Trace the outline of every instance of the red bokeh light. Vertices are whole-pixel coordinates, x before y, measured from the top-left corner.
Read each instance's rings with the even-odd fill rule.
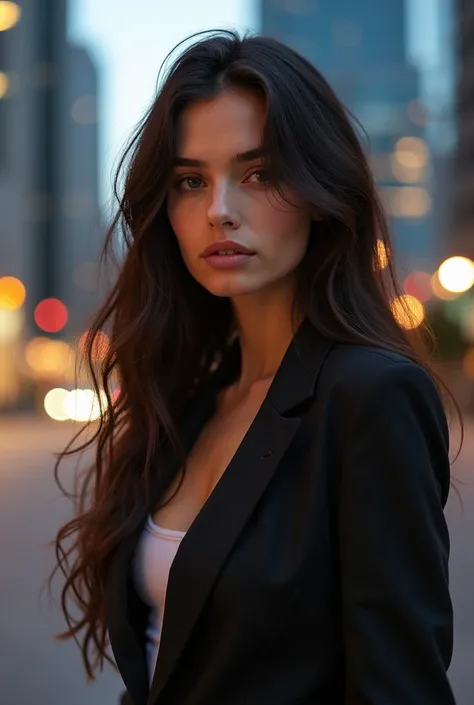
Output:
[[[37,325],[40,329],[46,332],[52,333],[60,331],[66,324],[68,319],[68,314],[66,306],[59,300],[54,298],[48,298],[40,302],[36,307],[34,313],[34,318]]]
[[[403,283],[403,288],[406,294],[413,296],[423,303],[428,300],[433,296],[433,292],[431,282],[431,277],[428,273],[421,271],[414,271],[406,277]]]

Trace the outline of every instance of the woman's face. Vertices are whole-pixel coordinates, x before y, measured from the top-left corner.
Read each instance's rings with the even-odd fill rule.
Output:
[[[296,268],[304,256],[307,247],[310,227],[310,208],[289,189],[282,190],[293,205],[283,202],[273,186],[266,184],[263,159],[258,150],[261,144],[265,118],[265,105],[258,96],[246,91],[225,91],[213,99],[193,104],[183,111],[178,126],[178,149],[171,188],[167,200],[170,223],[177,238],[183,259],[191,275],[206,289],[217,296],[234,297],[293,285]],[[225,241],[233,241],[234,245],[219,245],[219,254],[206,256],[205,249]],[[246,253],[234,254],[230,252],[244,248]]]

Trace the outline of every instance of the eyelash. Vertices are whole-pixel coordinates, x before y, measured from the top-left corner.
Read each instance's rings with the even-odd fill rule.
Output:
[[[196,179],[200,181],[205,181],[201,177],[194,175],[183,175],[178,178],[175,183],[174,186],[179,192],[184,194],[189,193],[200,190],[200,188],[195,188],[183,189],[182,187],[183,183],[190,179]],[[247,179],[256,174],[265,174],[269,171],[263,168],[259,168],[254,170],[246,177]],[[265,184],[265,182],[261,182],[261,186]]]

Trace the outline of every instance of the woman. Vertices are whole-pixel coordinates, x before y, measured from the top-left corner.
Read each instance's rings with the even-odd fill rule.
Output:
[[[450,485],[447,423],[441,399],[418,342],[393,316],[393,266],[381,267],[380,240],[391,254],[386,223],[364,153],[343,107],[321,75],[299,55],[272,39],[221,32],[201,37],[176,60],[135,137],[118,213],[107,240],[121,223],[127,249],[117,281],[94,323],[88,341],[90,369],[101,330],[108,329],[111,346],[95,386],[107,392],[108,404],[94,437],[82,446],[97,445],[96,459],[83,484],[78,515],[61,529],[56,541],[59,564],[66,576],[62,602],[69,628],[63,639],[83,633],[82,652],[87,673],[92,678],[108,657],[108,640],[133,705],[363,705],[452,705],[454,700],[446,673],[451,658],[453,619],[448,583],[449,538],[443,512]],[[81,615],[73,617],[67,605],[71,597]],[[112,403],[112,391],[118,379],[120,391]]]

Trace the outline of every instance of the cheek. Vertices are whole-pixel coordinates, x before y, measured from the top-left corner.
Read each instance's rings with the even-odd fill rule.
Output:
[[[273,208],[267,213],[265,227],[262,231],[267,233],[267,236],[262,244],[263,248],[270,253],[277,256],[283,256],[293,260],[302,258],[305,254],[308,242],[310,229],[310,220],[309,215],[302,211],[284,211]]]
[[[172,229],[174,231],[178,244],[183,255],[185,257],[195,236],[196,230],[196,219],[189,213],[189,209],[182,201],[178,202],[177,200],[170,198],[167,207],[168,218]]]

